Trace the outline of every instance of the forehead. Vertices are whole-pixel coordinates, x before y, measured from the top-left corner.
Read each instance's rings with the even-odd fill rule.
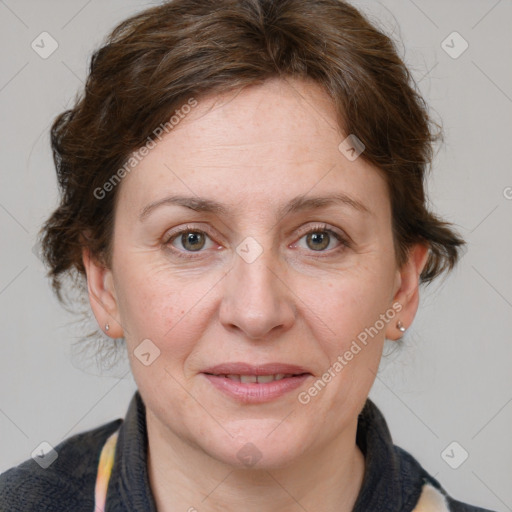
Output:
[[[256,208],[311,192],[315,195],[338,191],[349,192],[362,202],[365,196],[382,196],[385,185],[382,176],[362,158],[350,162],[338,148],[345,136],[337,125],[337,117],[332,100],[320,86],[314,83],[294,80],[272,80],[261,85],[248,87],[240,91],[197,99],[197,103],[149,153],[123,181],[121,194],[128,198],[131,205],[156,201],[170,194],[204,195],[215,198],[224,203],[247,207],[254,203]]]

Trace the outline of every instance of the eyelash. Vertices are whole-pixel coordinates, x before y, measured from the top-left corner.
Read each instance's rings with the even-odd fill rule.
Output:
[[[334,249],[327,251],[310,251],[315,252],[319,254],[312,257],[319,258],[329,257],[351,246],[348,240],[334,230],[328,228],[326,224],[322,223],[300,230],[299,240],[311,233],[324,232],[334,237],[340,244],[340,246]],[[170,244],[181,235],[185,233],[199,233],[207,235],[211,239],[213,236],[208,229],[199,229],[193,226],[188,225],[178,231],[170,233],[165,239],[164,246],[170,250],[179,257],[188,259],[197,258],[197,254],[204,252],[203,250],[197,251],[183,251],[170,248]]]

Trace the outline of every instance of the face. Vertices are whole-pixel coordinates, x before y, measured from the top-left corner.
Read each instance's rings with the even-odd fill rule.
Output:
[[[396,266],[391,225],[391,210],[386,184],[380,173],[361,158],[351,161],[337,148],[345,137],[338,129],[332,103],[320,87],[306,82],[273,80],[235,94],[205,98],[157,145],[121,183],[115,217],[112,268],[101,275],[100,300],[90,301],[99,321],[117,319],[116,327],[125,338],[133,374],[147,409],[147,421],[167,439],[178,439],[219,461],[235,466],[245,465],[244,453],[261,467],[279,467],[326,449],[354,428],[375,377],[385,337],[395,337],[397,319],[404,319],[410,294],[402,296],[406,275]],[[256,374],[280,376],[272,382],[253,382]],[[88,265],[92,286],[95,269]],[[248,375],[239,383],[237,374]]]

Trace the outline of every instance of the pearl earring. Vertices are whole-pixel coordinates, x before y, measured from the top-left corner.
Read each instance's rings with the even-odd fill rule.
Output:
[[[106,331],[108,332],[110,328],[109,324],[107,324],[109,323],[105,324],[105,331]]]
[[[406,329],[403,325],[401,321],[398,321],[396,325],[396,326],[403,334],[406,330]]]

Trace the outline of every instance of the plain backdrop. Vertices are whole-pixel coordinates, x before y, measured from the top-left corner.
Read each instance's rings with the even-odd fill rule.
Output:
[[[354,2],[398,41],[399,49],[437,119],[443,122],[446,139],[438,153],[427,185],[432,209],[456,225],[468,243],[468,249],[456,270],[447,278],[423,290],[419,313],[404,339],[404,347],[385,356],[370,396],[384,413],[396,444],[409,451],[457,499],[499,511],[512,511],[512,265],[512,121],[512,3],[508,0],[390,0]],[[1,240],[0,293],[1,336],[0,385],[0,472],[27,459],[43,440],[54,446],[69,436],[124,416],[135,387],[126,362],[105,373],[71,348],[81,332],[53,296],[34,247],[37,230],[57,204],[57,186],[49,145],[49,127],[54,117],[70,105],[86,75],[91,53],[112,27],[126,17],[150,4],[135,0],[15,0],[0,0],[0,216]],[[40,41],[42,32],[47,32],[59,47],[46,59],[33,49],[32,41]],[[468,458],[455,470],[447,463],[447,453],[459,463],[467,452]]]

